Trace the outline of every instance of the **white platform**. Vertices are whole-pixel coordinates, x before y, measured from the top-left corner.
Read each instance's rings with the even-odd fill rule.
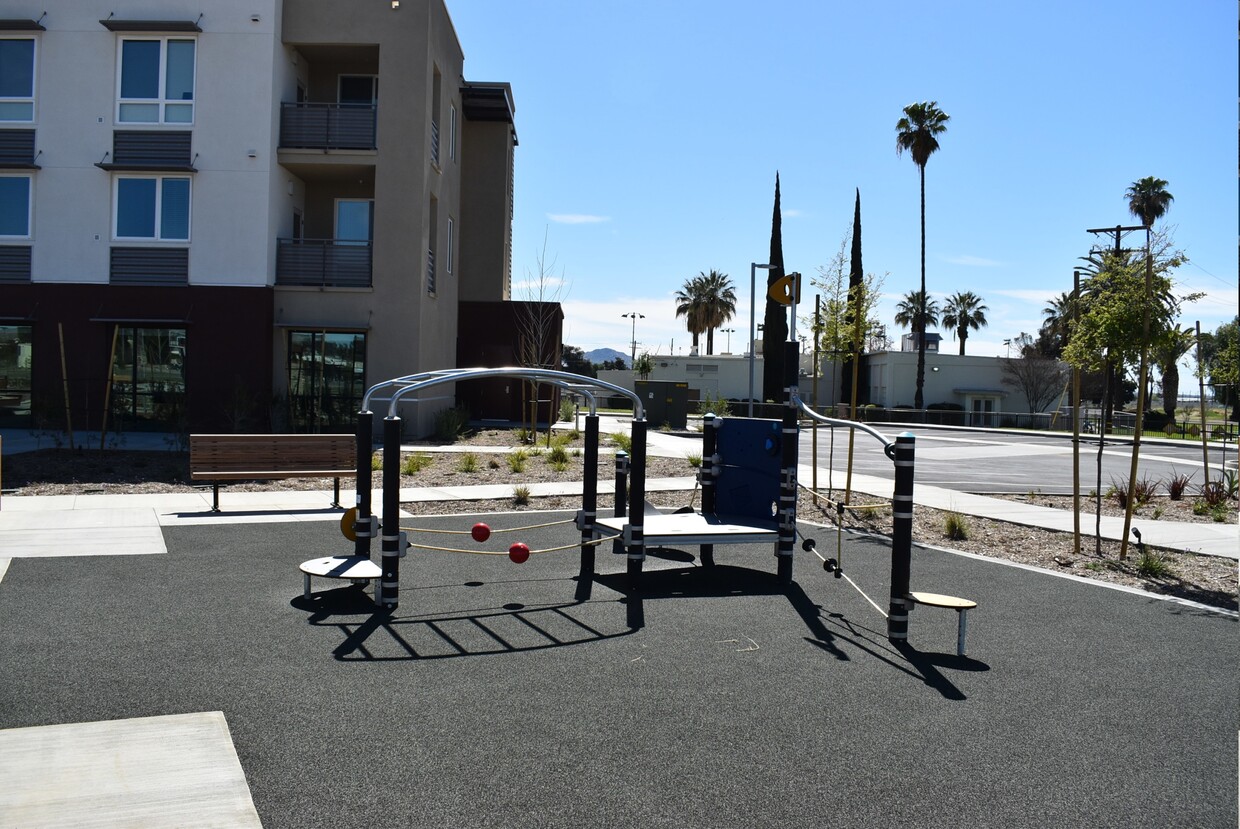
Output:
[[[218,711],[145,718],[0,730],[0,827],[31,827],[261,827],[224,715]]]
[[[741,520],[732,520],[696,513],[675,513],[671,514],[648,514],[644,516],[643,535],[647,547],[665,544],[706,544],[774,542],[778,536],[775,521]],[[600,535],[623,533],[629,522],[628,517],[600,517],[595,520]]]

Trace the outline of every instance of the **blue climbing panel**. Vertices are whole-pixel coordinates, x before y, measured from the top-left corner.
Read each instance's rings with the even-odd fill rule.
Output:
[[[721,470],[716,490],[716,515],[761,520],[771,520],[776,516],[779,496],[782,455],[782,422],[771,419],[723,418],[717,433],[717,452],[721,459]]]

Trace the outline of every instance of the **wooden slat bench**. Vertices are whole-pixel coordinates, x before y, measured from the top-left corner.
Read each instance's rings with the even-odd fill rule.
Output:
[[[219,486],[221,482],[241,480],[268,480],[302,477],[332,477],[334,481],[334,495],[332,506],[339,507],[340,477],[356,475],[356,440],[353,434],[260,434],[256,435],[192,434],[190,438],[190,479],[211,481],[213,485],[213,511],[219,512]]]

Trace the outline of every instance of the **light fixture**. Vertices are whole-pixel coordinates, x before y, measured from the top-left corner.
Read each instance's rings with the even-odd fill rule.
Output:
[[[262,20],[259,14],[251,14],[249,19],[253,23],[258,23]]]
[[[391,8],[394,10],[398,10],[400,7],[400,0],[391,0]]]

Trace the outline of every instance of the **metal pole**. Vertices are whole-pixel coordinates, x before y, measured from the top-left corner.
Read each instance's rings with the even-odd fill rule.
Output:
[[[399,572],[400,544],[399,517],[401,418],[388,416],[384,421],[383,446],[383,513],[382,517],[380,605],[385,608],[394,609],[399,605]]]
[[[1074,365],[1072,372],[1072,397],[1071,402],[1073,413],[1073,508],[1074,530],[1074,555],[1080,556],[1080,472],[1079,468],[1080,450],[1080,369]],[[1074,282],[1072,312],[1072,321],[1076,323],[1079,292],[1079,271],[1074,270]]]
[[[888,624],[888,639],[895,641],[907,641],[913,519],[913,496],[915,449],[915,435],[906,431],[897,436],[894,451],[895,478],[893,500],[892,565]]]
[[[618,451],[615,456],[614,517],[625,517],[627,510],[627,484],[629,468],[629,455],[623,451]],[[617,538],[613,543],[613,555],[623,552],[624,546],[623,539]]]
[[[706,516],[714,515],[716,510],[717,437],[719,425],[718,420],[713,413],[707,413],[703,420],[703,452],[699,467],[698,476],[702,490],[702,514]],[[713,544],[701,544],[700,549],[700,561],[703,567],[713,566]]]
[[[820,294],[815,294],[815,322],[813,327],[814,337],[813,366],[812,393],[812,406],[817,412],[819,402],[818,395],[818,376],[820,372],[820,356],[819,343],[821,335],[821,325]],[[818,424],[815,419],[811,424],[812,438],[811,442],[812,468],[812,484],[813,500],[815,505],[819,504],[818,485]]]
[[[757,263],[751,263],[751,292],[749,334],[748,396],[748,417],[752,418],[754,414],[753,403],[754,388],[755,344],[755,305],[756,301],[755,292],[756,275]]]
[[[1195,323],[1197,349],[1196,352],[1198,368],[1199,386],[1199,407],[1201,423],[1201,434],[1203,458],[1203,483],[1209,483],[1209,469],[1208,440],[1206,416],[1206,409],[1204,397],[1204,375],[1201,360],[1201,331],[1200,320]],[[1225,453],[1223,459],[1225,460]]]
[[[583,600],[589,597],[594,575],[595,562],[594,527],[597,509],[599,419],[597,413],[592,413],[586,417],[583,480],[583,501],[580,527],[581,535],[581,549],[579,578],[576,598]]]
[[[645,556],[644,529],[646,448],[647,438],[647,422],[643,419],[635,419],[632,426],[631,449],[631,481],[629,489],[629,537],[625,539],[628,549],[628,573],[631,586],[635,588],[641,571]]]
[[[782,421],[782,464],[778,513],[778,539],[776,548],[778,584],[789,585],[792,581],[793,563],[796,535],[797,468],[799,443],[798,434],[798,409],[795,402],[798,395],[798,364],[799,352],[798,343],[794,340],[783,344],[785,351],[785,405]],[[792,304],[792,315],[795,320],[795,304]]]
[[[357,468],[356,491],[356,504],[357,510],[353,527],[355,535],[355,555],[370,558],[373,521],[371,520],[372,498],[373,414],[369,411],[362,411],[357,414],[356,441],[356,462]]]

